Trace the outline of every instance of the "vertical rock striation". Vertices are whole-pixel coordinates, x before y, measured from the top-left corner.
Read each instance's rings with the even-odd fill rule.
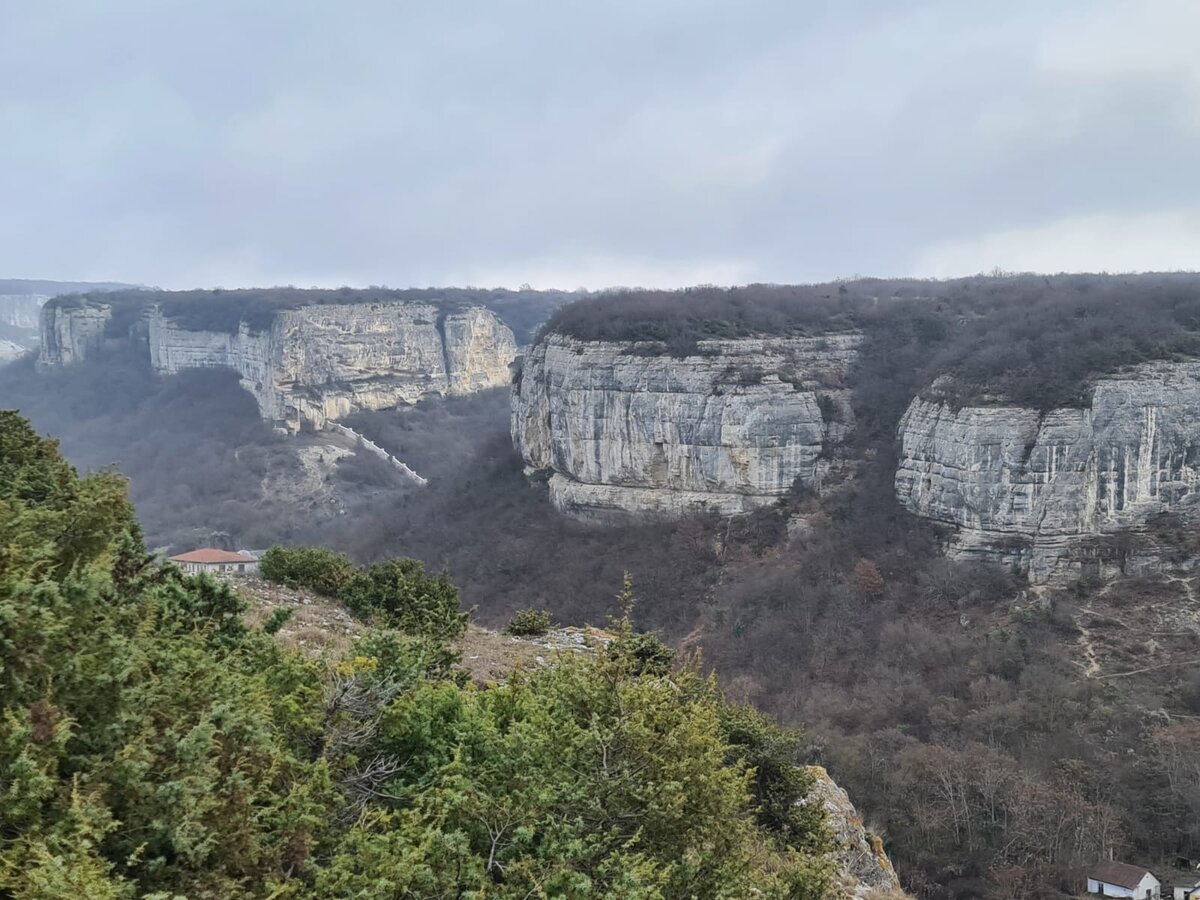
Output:
[[[452,395],[464,395],[509,384],[511,380],[511,367],[517,352],[513,334],[492,312],[482,307],[474,307],[446,315],[441,323],[441,339],[445,357],[446,392]]]
[[[1045,412],[1021,407],[996,405],[955,408],[936,400],[916,399],[900,423],[901,459],[894,484],[900,501],[915,514],[956,527],[949,551],[954,556],[1005,560],[1021,566],[1036,583],[1103,566],[1139,567],[1153,561],[1115,538],[1122,533],[1143,531],[1154,515],[1170,511],[1191,518],[1198,511],[1196,489],[1200,474],[1200,362],[1145,364],[1097,381],[1089,408],[1060,408]]]
[[[294,432],[303,427],[319,428],[354,411],[391,408],[434,395],[457,395],[508,385],[516,348],[512,332],[491,312],[483,307],[445,308],[426,302],[392,302],[313,304],[276,310],[262,328],[242,319],[227,330],[198,328],[190,321],[169,317],[156,305],[139,312],[119,338],[105,337],[113,327],[113,307],[90,299],[79,304],[48,304],[42,311],[40,367],[68,366],[83,361],[107,340],[127,342],[130,352],[146,353],[154,372],[167,375],[194,368],[228,368],[238,373],[243,387],[253,395],[263,416]]]
[[[40,369],[72,365],[83,361],[90,354],[103,345],[107,326],[112,315],[112,307],[100,302],[80,305],[46,305],[42,307],[40,317],[40,347],[37,365]]]
[[[838,895],[849,900],[882,900],[886,898],[906,898],[892,864],[884,849],[881,839],[867,830],[862,819],[845,790],[837,785],[822,766],[807,766],[807,770],[814,780],[812,791],[804,802],[821,804],[835,843],[833,858],[836,867]]]
[[[20,294],[0,293],[0,324],[26,331],[31,331],[39,329],[41,308],[51,296],[41,293],[28,293]]]
[[[311,305],[278,311],[269,327],[258,331],[242,321],[236,333],[193,330],[153,310],[149,320],[149,353],[154,370],[165,375],[196,367],[227,367],[239,373],[243,385],[255,398],[263,415],[293,431],[305,426],[319,428],[356,410],[375,410],[410,404],[426,396],[463,394],[507,384],[516,349],[511,331],[490,311],[476,307],[444,314],[433,304],[412,302]]]
[[[512,432],[515,445],[530,469],[548,473],[552,501],[560,510],[582,518],[604,519],[625,514],[674,516],[704,508],[724,514],[741,513],[772,502],[788,492],[796,480],[816,485],[828,467],[827,446],[843,437],[852,420],[843,381],[861,337],[848,333],[816,338],[758,338],[701,341],[695,354],[677,359],[651,344],[588,342],[553,333],[536,344],[525,359],[512,396]]]

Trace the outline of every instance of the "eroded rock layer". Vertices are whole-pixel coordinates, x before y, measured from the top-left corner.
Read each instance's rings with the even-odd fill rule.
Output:
[[[195,368],[230,368],[239,374],[243,387],[255,397],[263,416],[293,431],[308,426],[319,428],[354,411],[382,409],[413,403],[425,396],[463,394],[508,384],[516,347],[511,330],[491,312],[478,306],[446,310],[422,301],[385,303],[316,304],[278,310],[266,327],[256,328],[242,320],[235,330],[204,330],[171,318],[152,306],[132,327],[131,346],[146,346],[152,368],[162,375]],[[104,304],[44,308],[41,366],[69,365],[81,361],[111,337],[105,334],[113,311]]]
[[[813,788],[805,802],[816,802],[821,804],[835,844],[833,858],[836,868],[835,894],[846,900],[903,900],[908,897],[903,891],[890,859],[885,852],[881,838],[868,830],[846,791],[837,784],[822,766],[808,766],[807,770],[813,778]]]
[[[1155,564],[1147,542],[1118,541],[1116,536],[1148,532],[1159,514],[1170,512],[1194,521],[1198,509],[1196,487],[1200,474],[1200,362],[1144,364],[1097,382],[1089,407],[1044,411],[1012,406],[974,406],[957,409],[936,400],[916,399],[900,423],[901,458],[895,482],[899,500],[916,514],[956,527],[951,555],[1006,560],[1026,569],[1034,582],[1115,566],[1128,570]]]
[[[40,347],[37,363],[39,368],[49,368],[76,364],[84,360],[104,343],[108,323],[112,315],[111,305],[102,303],[94,303],[86,305],[69,306],[46,305],[42,307],[40,319]]]
[[[0,324],[23,330],[35,331],[39,328],[40,311],[45,302],[49,299],[49,295],[42,293],[34,293],[12,294],[0,292]]]
[[[654,344],[588,342],[552,333],[534,346],[524,361],[512,398],[512,437],[528,468],[548,474],[551,498],[558,509],[578,517],[604,519],[626,514],[674,516],[699,509],[738,514],[775,501],[797,482],[817,484],[828,467],[827,449],[843,436],[852,419],[842,382],[861,338],[855,333],[816,338],[755,338],[701,342],[693,355],[672,358]]]

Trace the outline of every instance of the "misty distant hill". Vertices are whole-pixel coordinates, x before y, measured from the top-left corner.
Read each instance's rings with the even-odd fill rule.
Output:
[[[66,293],[72,293],[129,289],[139,287],[133,284],[116,282],[82,282],[29,279],[0,279],[0,296],[27,295],[36,295],[55,296]]]
[[[38,345],[38,320],[41,307],[47,300],[62,294],[89,292],[104,292],[137,288],[136,285],[114,282],[74,282],[31,279],[0,279],[0,342],[29,349],[36,349]],[[5,360],[0,355],[0,363]]]

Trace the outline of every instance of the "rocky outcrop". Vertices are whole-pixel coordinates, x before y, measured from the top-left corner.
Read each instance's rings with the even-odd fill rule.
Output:
[[[489,310],[482,307],[474,307],[446,315],[441,324],[441,336],[445,357],[446,392],[452,395],[464,395],[509,384],[511,380],[511,366],[516,356],[517,351],[512,331]]]
[[[836,848],[833,853],[837,882],[837,895],[852,900],[867,900],[871,898],[905,898],[892,864],[885,851],[881,839],[868,831],[845,790],[836,784],[823,767],[810,765],[807,769],[813,780],[813,787],[806,801],[820,803],[825,813],[826,822],[832,834]]]
[[[0,365],[13,361],[21,357],[30,352],[28,348],[14,342],[4,339],[0,339]]]
[[[1149,363],[1097,381],[1089,407],[1039,410],[1005,405],[972,406],[956,409],[937,399],[916,399],[900,423],[901,458],[895,481],[898,499],[914,513],[956,528],[948,550],[954,557],[1004,560],[1025,569],[1035,583],[1080,573],[1116,568],[1127,572],[1156,565],[1151,541],[1129,541],[1129,534],[1145,533],[1157,514],[1171,511],[1191,521],[1200,509],[1196,489],[1200,476],[1200,362]]]
[[[674,516],[704,508],[723,514],[742,513],[772,502],[788,492],[796,480],[817,485],[829,465],[828,452],[851,425],[851,410],[842,384],[861,337],[848,332],[818,338],[754,338],[700,342],[694,355],[673,358],[655,344],[586,342],[553,333],[535,345],[525,359],[512,396],[512,436],[529,469],[548,475],[551,499],[560,510],[581,518],[605,519],[628,514]]]
[[[317,304],[278,311],[269,327],[258,331],[243,321],[235,332],[196,330],[152,310],[147,325],[150,362],[157,373],[172,374],[189,368],[224,367],[238,372],[244,388],[254,396],[264,417],[295,431],[305,426],[319,428],[354,411],[384,409],[415,402],[425,396],[462,394],[507,384],[516,349],[511,331],[491,312],[477,307],[447,313],[428,303]]]
[[[319,428],[354,411],[392,408],[434,395],[458,395],[508,385],[516,348],[512,332],[493,312],[481,307],[446,308],[427,302],[324,303],[277,309],[262,328],[243,320],[226,329],[197,328],[190,319],[171,318],[155,304],[122,314],[131,321],[111,337],[113,309],[108,303],[88,299],[79,303],[48,303],[43,309],[40,367],[68,366],[84,360],[105,342],[125,343],[132,353],[146,354],[155,372],[168,375],[195,368],[228,368],[238,373],[243,387],[253,395],[263,416],[294,432],[304,427]]]
[[[65,282],[19,279],[0,279],[0,336],[30,350],[37,350],[40,344],[42,324],[41,310],[51,299],[66,295],[93,294],[97,295],[123,289],[137,289],[132,285],[113,283]],[[86,322],[97,314],[93,313],[73,314],[58,321],[61,337],[68,338],[76,319],[85,327],[77,333],[81,340],[73,345],[68,343],[65,353],[67,359],[73,361],[86,355],[89,349],[94,349],[96,338],[87,336]],[[60,312],[67,306],[77,308],[89,303],[77,297],[76,302],[60,303]],[[61,364],[51,360],[50,365]]]
[[[39,369],[72,365],[82,361],[104,344],[107,326],[112,315],[112,307],[104,303],[90,303],[75,305],[48,304],[42,307],[40,321],[40,348],[38,360]]]
[[[49,298],[48,294],[33,293],[13,294],[0,292],[0,324],[27,331],[36,331],[39,327],[41,308]]]

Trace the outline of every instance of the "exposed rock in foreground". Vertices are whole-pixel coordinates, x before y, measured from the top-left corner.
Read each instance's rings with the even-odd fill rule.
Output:
[[[296,589],[268,582],[256,576],[237,577],[232,582],[248,604],[247,619],[254,626],[260,626],[278,608],[291,608],[294,614],[276,634],[285,646],[311,656],[345,653],[352,641],[366,634],[367,628],[337,601],[305,589]],[[454,645],[462,655],[461,665],[478,685],[501,682],[518,668],[537,667],[552,664],[559,653],[591,653],[607,645],[613,638],[613,633],[592,627],[561,626],[537,637],[515,637],[470,622],[466,633]]]
[[[808,799],[823,804],[827,821],[838,847],[834,855],[837,867],[839,896],[861,900],[906,897],[879,837],[867,831],[860,816],[845,791],[834,782],[823,767],[811,766],[807,769],[814,779],[814,788]]]
[[[468,671],[476,683],[482,685],[504,681],[512,672],[520,668],[539,667],[552,664],[560,653],[592,653],[605,647],[615,637],[613,633],[593,627],[564,626],[553,628],[544,635],[533,637],[518,637],[482,627],[472,623],[465,634],[456,644],[462,655],[462,667]]]
[[[786,337],[701,341],[692,356],[674,357],[652,342],[587,342],[553,333],[536,344],[526,358],[512,397],[512,435],[529,469],[548,474],[551,500],[559,510],[580,518],[605,519],[628,514],[674,516],[705,509],[724,514],[742,513],[771,503],[788,492],[796,481],[817,486],[829,466],[828,452],[853,422],[843,383],[861,337],[854,332],[814,338]]]
[[[1039,583],[1082,573],[1138,573],[1158,565],[1146,541],[1129,540],[1128,533],[1146,532],[1157,514],[1172,512],[1191,522],[1200,510],[1195,488],[1200,477],[1200,362],[1172,363],[1149,363],[1097,381],[1089,408],[1060,408],[1043,413],[1033,409],[1002,405],[955,408],[937,400],[914,400],[900,423],[901,459],[895,482],[898,499],[914,513],[956,527],[949,551],[955,557],[1000,560],[1014,564]]]

